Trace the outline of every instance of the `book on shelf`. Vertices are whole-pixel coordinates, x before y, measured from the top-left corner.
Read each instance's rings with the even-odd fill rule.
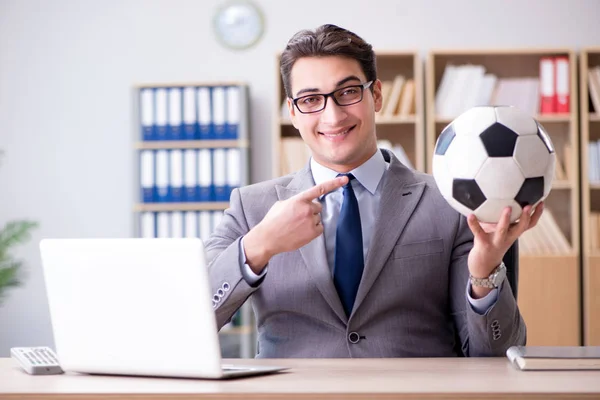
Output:
[[[591,102],[592,108],[589,112],[594,113],[597,115],[600,115],[600,66],[590,67],[588,73],[588,79],[589,95]]]
[[[506,355],[512,365],[521,370],[585,370],[587,369],[596,370],[600,369],[600,346],[512,346],[506,351]]]
[[[444,119],[452,119],[469,109],[477,106],[492,105],[509,105],[514,106],[533,116],[540,114],[568,113],[570,96],[569,61],[567,57],[561,56],[554,57],[541,57],[540,62],[540,76],[532,76],[500,77],[495,74],[487,72],[485,66],[468,63],[460,65],[449,63],[445,66],[436,94],[435,101],[436,117]]]
[[[519,246],[521,254],[534,255],[565,254],[571,252],[571,246],[568,240],[560,228],[552,212],[549,208],[545,208],[536,226],[524,232],[519,239]]]

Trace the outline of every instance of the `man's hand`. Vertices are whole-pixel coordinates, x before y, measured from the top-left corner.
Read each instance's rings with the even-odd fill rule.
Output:
[[[469,215],[468,222],[470,228],[474,236],[474,245],[469,254],[468,261],[469,272],[475,277],[486,278],[500,264],[505,254],[513,243],[526,231],[532,228],[538,223],[544,208],[544,203],[540,202],[536,207],[532,215],[532,207],[528,205],[523,210],[518,222],[510,224],[511,207],[507,207],[504,211],[499,222],[496,224],[480,223],[473,214]],[[472,286],[472,294],[474,298],[484,297],[492,289]]]
[[[279,201],[274,204],[261,222],[247,233],[244,239],[244,250],[248,264],[255,273],[259,274],[274,255],[281,253],[295,250],[305,245],[320,235],[323,231],[320,214],[322,206],[316,199],[325,194],[342,187],[349,181],[345,175],[317,185],[284,201]]]

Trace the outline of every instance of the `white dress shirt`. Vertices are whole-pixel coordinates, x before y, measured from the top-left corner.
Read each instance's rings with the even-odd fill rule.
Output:
[[[370,246],[374,224],[381,198],[381,190],[389,165],[385,160],[382,153],[378,150],[369,160],[350,172],[355,178],[351,182],[359,207],[363,241],[363,252],[365,264]],[[323,207],[321,214],[321,218],[324,229],[324,238],[329,268],[333,277],[335,250],[335,242],[337,223],[343,200],[343,188],[339,188],[324,195],[319,198]],[[470,285],[467,281],[467,296],[474,310],[480,314],[484,314],[497,300],[498,289],[494,289],[486,296],[480,299],[472,299],[470,291]],[[339,173],[321,165],[312,158],[310,159],[311,171],[316,185],[335,178]],[[246,280],[250,280],[248,284],[253,285],[267,273],[267,267],[264,268],[260,275],[255,274],[246,263],[242,238],[240,242],[240,251],[243,258],[242,262]]]

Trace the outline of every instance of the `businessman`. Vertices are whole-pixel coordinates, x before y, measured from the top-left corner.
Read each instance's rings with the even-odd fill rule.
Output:
[[[207,243],[210,282],[213,290],[213,302],[219,330],[245,301],[250,300],[258,323],[258,357],[414,357],[503,356],[508,346],[525,344],[526,328],[506,277],[502,257],[515,240],[538,221],[544,206],[526,207],[518,223],[509,225],[509,208],[496,226],[480,224],[472,214],[468,219],[453,210],[442,197],[431,176],[406,168],[391,152],[377,148],[375,115],[382,107],[381,81],[376,77],[376,61],[372,47],[356,34],[333,25],[324,25],[313,31],[300,31],[289,41],[281,57],[281,70],[291,121],[313,153],[304,169],[286,176],[234,190],[224,218]]]

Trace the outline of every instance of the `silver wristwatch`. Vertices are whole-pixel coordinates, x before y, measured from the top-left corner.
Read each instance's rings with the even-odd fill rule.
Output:
[[[506,276],[506,267],[503,261],[499,266],[495,268],[487,278],[477,278],[470,275],[470,281],[471,285],[489,288],[498,288]]]

